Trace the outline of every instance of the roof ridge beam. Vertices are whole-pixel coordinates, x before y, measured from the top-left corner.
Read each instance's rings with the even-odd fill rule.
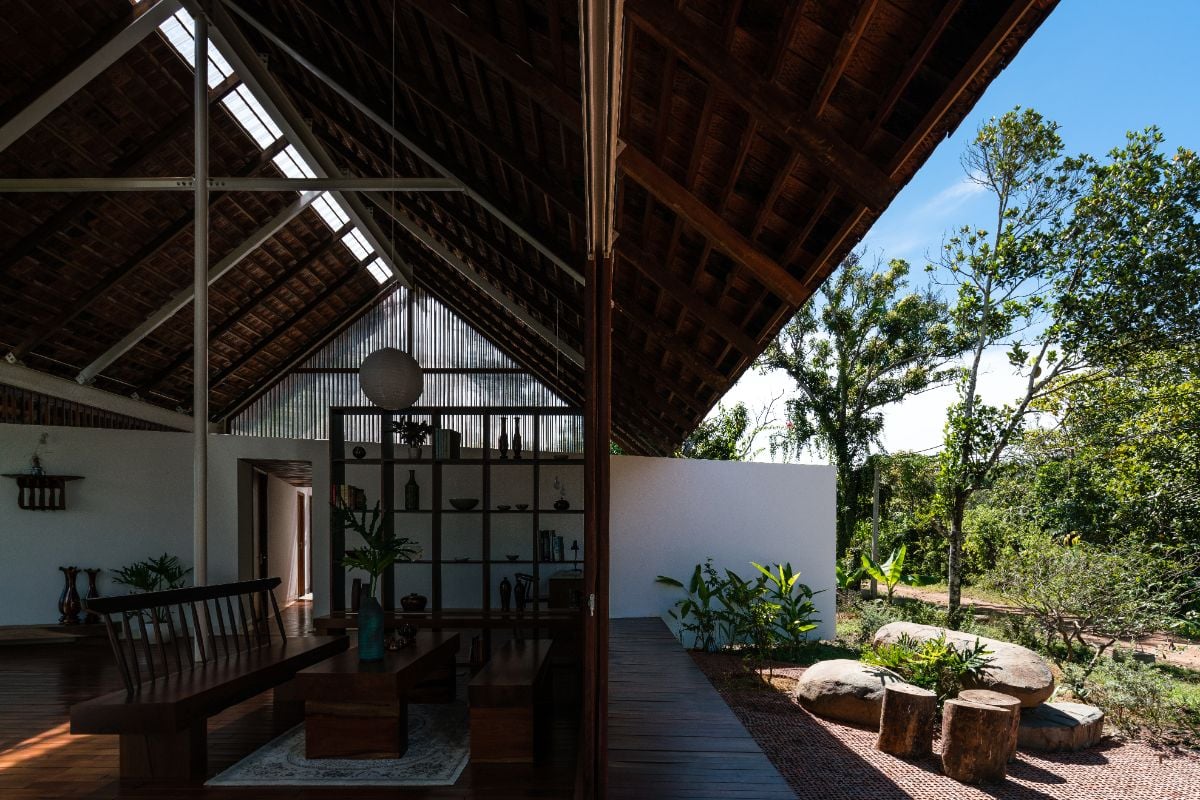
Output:
[[[401,131],[392,125],[364,101],[325,72],[281,37],[231,0],[222,0],[226,6],[286,53],[306,70],[331,90],[440,173],[462,185],[466,194],[579,283],[583,282],[582,273],[526,230],[497,206],[472,189],[466,182]]]
[[[0,127],[0,153],[35,126],[71,96],[114,63],[178,10],[180,6],[179,0],[157,0],[153,5],[132,8],[118,26],[75,65],[41,91],[25,106],[11,115]]]
[[[796,306],[803,304],[809,296],[804,284],[726,221],[715,211],[676,181],[635,147],[626,147],[621,153],[620,164],[628,176],[642,186],[660,202],[667,206],[710,240],[719,249],[753,273],[765,288]]]
[[[97,375],[191,302],[194,296],[194,287],[188,287],[180,291],[127,335],[82,369],[75,379],[81,384],[87,384],[93,381]],[[301,195],[243,241],[208,271],[208,286],[212,284],[276,234],[324,193],[318,192],[309,192]]]
[[[630,0],[625,5],[626,15],[637,27],[674,52],[708,83],[720,88],[724,96],[741,106],[765,129],[770,130],[790,146],[806,153],[818,167],[872,209],[881,210],[890,202],[898,187],[886,173],[843,139],[831,128],[800,107],[786,91],[760,77],[754,69],[726,53],[721,45],[702,29],[684,19],[668,0]]]

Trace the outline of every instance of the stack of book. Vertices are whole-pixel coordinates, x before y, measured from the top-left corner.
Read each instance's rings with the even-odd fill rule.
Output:
[[[356,486],[345,484],[333,486],[331,501],[334,505],[347,508],[356,511],[367,510],[366,491]]]
[[[539,531],[539,549],[538,560],[542,562],[565,562],[564,538],[556,533],[554,529]]]

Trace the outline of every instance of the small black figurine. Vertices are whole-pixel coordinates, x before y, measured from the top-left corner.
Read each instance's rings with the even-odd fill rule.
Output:
[[[512,586],[507,576],[504,576],[499,585],[501,604],[501,609],[506,612],[510,610],[512,591]]]

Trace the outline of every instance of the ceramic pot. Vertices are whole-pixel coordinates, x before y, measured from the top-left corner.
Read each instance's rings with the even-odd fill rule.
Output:
[[[83,570],[87,574],[89,587],[84,600],[91,600],[99,597],[97,582],[97,577],[102,570],[97,568]],[[86,613],[85,624],[95,624],[100,622],[100,616],[90,611]]]
[[[425,610],[428,600],[426,596],[415,593],[411,593],[400,598],[400,604],[404,612],[421,612]]]
[[[76,585],[76,580],[80,571],[76,566],[58,568],[64,573],[66,580],[66,587],[62,599],[62,615],[59,621],[63,624],[72,625],[81,623],[80,612],[82,608],[80,597]]]
[[[361,596],[358,613],[358,650],[360,662],[372,662],[382,660],[385,652],[384,633],[384,612],[378,600],[369,594],[369,589],[364,589]]]

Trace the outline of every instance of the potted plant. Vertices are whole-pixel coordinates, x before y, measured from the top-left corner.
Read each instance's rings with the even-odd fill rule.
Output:
[[[115,583],[130,587],[132,593],[143,593],[182,588],[186,583],[187,575],[191,572],[191,568],[184,568],[178,557],[164,553],[159,557],[138,561],[112,572],[112,578]],[[164,608],[158,608],[155,613],[158,622],[166,622],[168,610]],[[148,612],[142,612],[144,619],[151,622],[155,619],[149,616]],[[166,631],[162,631],[163,636],[167,635]]]
[[[380,502],[376,503],[372,511],[356,512],[340,500],[334,506],[335,521],[345,529],[355,531],[364,543],[359,547],[347,549],[341,563],[348,569],[356,569],[368,574],[369,580],[360,599],[358,616],[359,656],[361,661],[376,661],[383,658],[384,646],[383,611],[377,596],[380,576],[398,562],[411,561],[421,553],[414,541],[405,537],[398,537],[381,524],[382,516]]]
[[[418,420],[408,419],[392,423],[390,430],[398,435],[399,440],[410,449],[410,458],[416,459],[421,457],[421,449],[430,435],[433,431],[433,427],[428,423]]]

